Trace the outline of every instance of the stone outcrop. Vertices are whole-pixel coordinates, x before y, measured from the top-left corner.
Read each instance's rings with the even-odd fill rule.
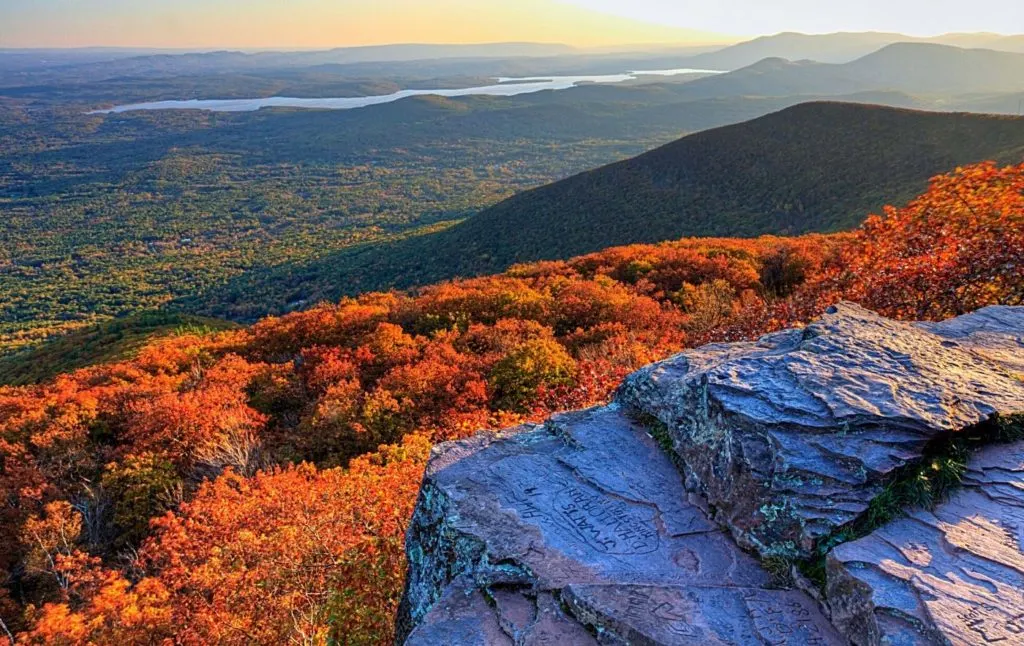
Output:
[[[544,423],[438,446],[428,466],[407,538],[409,570],[398,622],[399,644],[622,644],[684,645],[965,644],[1024,641],[1024,443],[988,448],[972,458],[963,489],[932,511],[916,510],[869,535],[836,547],[827,555],[827,585],[820,591],[785,566],[788,559],[816,558],[818,544],[861,517],[875,496],[940,440],[961,432],[980,434],[994,418],[1024,413],[1024,308],[991,308],[943,323],[909,324],[887,320],[853,305],[841,304],[807,328],[770,335],[757,342],[707,346],[650,366],[629,377],[610,406],[559,415]]]
[[[685,466],[688,483],[718,511],[715,520],[727,526],[740,544],[767,556],[807,557],[819,541],[861,515],[896,471],[919,460],[926,446],[938,437],[983,423],[995,416],[1024,413],[1024,385],[1017,370],[1024,352],[1024,308],[991,308],[941,324],[909,324],[886,319],[852,304],[840,304],[808,327],[769,335],[756,342],[706,346],[649,366],[626,379],[618,396],[621,402],[662,422]]]
[[[526,639],[530,634],[577,635],[585,623],[606,643],[655,644],[702,643],[777,643],[784,629],[811,644],[842,644],[809,596],[776,588],[770,575],[690,502],[679,473],[646,431],[614,406],[556,416],[546,425],[522,428],[505,435],[486,435],[439,447],[429,464],[407,540],[410,569],[398,629],[410,644],[574,644],[586,641]],[[431,641],[443,633],[445,641]]]
[[[828,556],[828,597],[834,623],[859,646],[883,644],[919,645],[932,644],[1024,644],[1024,443],[1007,446],[991,446],[977,453],[969,463],[961,489],[931,511],[917,509],[859,540],[839,545]]]
[[[597,646],[598,642],[583,625],[567,616],[557,598],[550,592],[533,592],[528,596],[522,592],[499,588],[485,591],[477,588],[470,579],[454,581],[446,590],[442,598],[425,617],[421,625],[405,642],[406,646],[427,646],[484,644],[502,646],[514,646],[518,644],[537,644]]]

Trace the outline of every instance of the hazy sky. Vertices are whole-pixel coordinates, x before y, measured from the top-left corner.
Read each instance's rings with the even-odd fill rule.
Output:
[[[953,31],[1024,32],[1024,0],[986,0],[983,11],[963,0],[587,0],[0,0],[0,47],[106,45],[168,47],[312,47],[409,42],[467,42],[530,41],[593,45],[624,43],[721,40],[720,35],[746,36],[788,31],[825,32],[843,30],[883,30],[925,35]]]

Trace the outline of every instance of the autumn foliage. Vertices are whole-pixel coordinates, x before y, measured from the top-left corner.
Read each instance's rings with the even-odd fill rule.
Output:
[[[1020,304],[1024,298],[1024,174],[1021,167],[1000,168],[993,164],[982,164],[934,179],[930,190],[903,209],[887,207],[883,216],[870,216],[853,244],[847,246],[835,270],[826,277],[825,287],[892,316],[916,319],[940,319],[967,313],[992,303]]]
[[[38,387],[0,388],[0,620],[23,643],[387,644],[404,574],[403,535],[431,444],[605,400],[627,372],[693,344],[753,336],[807,319],[838,298],[854,299],[892,316],[935,319],[995,303],[1020,304],[1024,298],[1024,169],[979,165],[934,180],[930,191],[903,209],[889,209],[853,234],[746,240],[701,239],[617,248],[566,261],[517,266],[503,275],[436,285],[413,293],[375,293],[210,336],[179,335],[148,346],[133,360],[77,371]]]

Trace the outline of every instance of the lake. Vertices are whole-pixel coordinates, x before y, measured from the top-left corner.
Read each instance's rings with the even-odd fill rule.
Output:
[[[721,71],[689,69],[639,71],[609,75],[532,77],[526,78],[498,78],[496,84],[456,89],[431,89],[403,90],[387,95],[335,98],[312,98],[274,97],[246,99],[172,100],[114,106],[109,109],[93,111],[89,114],[106,114],[142,110],[188,109],[222,112],[238,112],[253,111],[268,107],[281,107],[344,110],[388,103],[412,96],[432,95],[451,97],[478,95],[501,96],[512,96],[550,90],[565,90],[585,83],[612,84],[635,80],[645,76],[659,76],[664,77],[688,74],[719,74]]]

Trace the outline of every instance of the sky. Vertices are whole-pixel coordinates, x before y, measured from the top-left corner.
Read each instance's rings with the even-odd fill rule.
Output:
[[[835,31],[897,31],[914,35],[933,35],[946,32],[987,31],[1024,34],[1024,3],[1020,0],[987,0],[982,11],[964,0],[631,0],[0,0],[0,47],[61,47],[106,46],[205,48],[268,48],[349,46],[408,42],[431,43],[470,43],[512,41],[557,42],[587,47],[629,43],[712,43],[786,31],[825,33]]]

